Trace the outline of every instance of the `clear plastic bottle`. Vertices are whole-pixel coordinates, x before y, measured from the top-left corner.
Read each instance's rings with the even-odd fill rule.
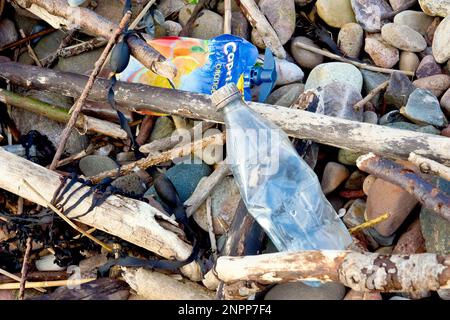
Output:
[[[249,108],[243,100],[240,92],[234,84],[230,83],[215,92],[211,97],[218,110],[223,111],[227,130],[227,155],[229,164],[240,190],[241,195],[249,212],[264,229],[279,251],[333,249],[338,250],[345,249],[352,241],[350,234],[324,195],[317,177],[313,171],[296,152],[286,134],[278,127]]]

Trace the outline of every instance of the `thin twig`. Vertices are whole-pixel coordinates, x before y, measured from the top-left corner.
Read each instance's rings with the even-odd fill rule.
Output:
[[[378,86],[371,90],[363,99],[358,102],[353,106],[354,110],[358,111],[362,109],[365,105],[367,103],[380,92],[386,89],[389,84],[389,81],[385,81]]]
[[[450,168],[439,163],[433,160],[423,157],[412,152],[409,157],[408,160],[418,167],[421,171],[423,173],[427,174],[431,173],[439,176],[449,181],[450,181]]]
[[[87,233],[75,224],[68,218],[58,209],[51,204],[45,197],[30,184],[24,179],[21,181],[42,200],[45,204],[47,206],[53,210],[56,214],[73,228],[85,236],[101,246],[106,250],[109,252],[112,252],[112,249],[107,245],[93,236]]]
[[[69,286],[75,286],[87,283],[96,280],[96,278],[88,278],[84,279],[73,279],[63,280],[47,281],[31,282],[27,282],[25,286],[26,289],[33,288],[46,288],[50,287]],[[19,287],[17,283],[7,283],[5,284],[0,284],[0,290],[11,290],[18,289]]]
[[[59,144],[54,157],[50,166],[50,170],[54,170],[64,150],[67,141],[74,126],[91,89],[103,63],[106,59],[113,46],[131,18],[131,11],[128,11],[124,16],[121,21],[117,29],[109,40],[108,43],[99,59],[95,64],[95,67],[91,74],[87,83],[80,97],[72,107],[68,113],[72,115],[62,134],[61,140]]]
[[[0,269],[0,274],[1,274],[11,279],[19,282],[20,284],[21,280],[21,277],[15,275],[1,268]],[[40,288],[36,288],[36,290],[42,293],[48,292],[44,289]]]
[[[42,67],[42,65],[40,61],[35,52],[31,46],[29,42],[26,43],[28,53],[31,58],[36,64],[37,66]],[[19,29],[20,34],[24,40],[26,37],[26,36],[23,30],[21,29]]]
[[[211,202],[211,197],[208,197],[206,201],[206,213],[208,229],[209,236],[211,244],[211,250],[213,255],[214,261],[216,261],[218,256],[217,255],[217,247],[212,217]]]
[[[379,216],[375,218],[365,222],[350,229],[349,230],[350,233],[352,234],[356,233],[356,232],[367,228],[372,227],[388,219],[389,218],[389,214],[387,213],[384,214]]]
[[[224,0],[224,34],[231,34],[232,30],[232,25],[231,27],[232,22],[232,18],[231,1],[233,0]]]
[[[30,235],[27,239],[26,244],[26,248],[24,256],[23,261],[21,272],[21,276],[20,283],[17,284],[19,289],[19,300],[23,300],[25,291],[25,287],[27,276],[29,260],[31,252],[32,246],[32,238]]]
[[[22,39],[16,41],[12,43],[6,45],[0,48],[0,52],[5,51],[3,50],[11,49],[26,43],[35,39],[41,37],[50,33],[54,31],[56,31],[57,30],[53,28],[49,28],[41,31],[37,33],[32,34]]]
[[[65,35],[56,51],[45,58],[41,62],[44,67],[48,67],[52,66],[55,61],[59,58],[61,50],[68,46],[73,40],[74,36],[76,35],[77,31],[76,29],[72,29]],[[45,64],[44,62],[45,59]]]
[[[372,71],[391,74],[395,72],[400,72],[406,75],[410,76],[414,76],[414,72],[408,71],[399,70],[383,68],[377,67],[363,63],[352,60],[350,60],[335,54],[329,52],[303,43],[297,42],[295,46],[324,56],[334,60],[355,65],[356,67]]]
[[[135,19],[130,23],[129,30],[134,30],[139,23],[144,17],[147,13],[151,7],[156,1],[157,0],[150,0],[146,5],[141,11]]]

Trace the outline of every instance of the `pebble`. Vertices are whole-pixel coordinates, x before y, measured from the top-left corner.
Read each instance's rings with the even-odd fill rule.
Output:
[[[371,187],[377,178],[373,175],[368,175],[364,180],[362,188],[366,196],[367,194],[368,196]]]
[[[246,18],[242,12],[241,10],[237,11],[232,11],[232,19],[231,26],[232,34],[247,40],[250,38],[250,26]]]
[[[395,123],[391,123],[385,124],[386,126],[398,129],[407,130],[425,133],[439,135],[440,131],[433,126],[431,125],[422,126],[408,122],[393,122]]]
[[[162,116],[157,118],[154,125],[152,132],[150,136],[150,142],[164,138],[169,136],[174,132],[175,128],[175,126],[172,120],[169,116]]]
[[[365,222],[364,214],[366,209],[366,203],[363,199],[357,199],[352,202],[352,203],[343,218],[343,221],[347,228],[351,228],[359,225]]]
[[[263,300],[342,300],[346,291],[345,286],[336,282],[326,282],[317,287],[310,286],[301,282],[291,282],[276,285],[268,291]]]
[[[86,0],[68,0],[68,4],[72,7],[77,7],[83,4]]]
[[[223,26],[224,22],[222,16],[212,11],[208,10],[202,10],[199,14],[193,25],[193,27],[190,35],[194,38],[202,39],[206,40],[223,34]]]
[[[211,198],[211,212],[213,224],[213,229],[215,234],[220,235],[227,233],[230,227],[241,198],[239,190],[233,178],[231,177],[225,177],[212,191],[210,196]],[[206,202],[196,210],[193,216],[194,219],[203,230],[208,231],[207,215],[206,208]]]
[[[16,41],[20,38],[19,37],[14,24],[11,20],[7,19],[2,19],[0,22],[0,46],[3,46],[11,43]]]
[[[383,68],[391,68],[396,65],[399,60],[399,50],[385,42],[382,38],[380,34],[366,35],[364,51],[368,53],[371,58],[376,65]]]
[[[437,74],[439,75],[435,75],[415,80],[413,83],[414,86],[418,88],[430,90],[436,97],[440,97],[450,86],[450,76],[443,74]]]
[[[354,105],[362,99],[361,94],[352,86],[346,83],[337,82],[333,82],[324,86],[320,94],[324,104],[324,114],[329,116],[356,121],[363,121],[363,109],[355,110]]]
[[[130,194],[133,194],[139,197],[143,196],[146,190],[145,184],[144,183],[141,179],[138,174],[134,173],[127,175],[118,178],[112,182],[112,185],[119,189],[123,192]]]
[[[450,222],[446,220],[431,210],[423,207],[420,213],[420,221],[422,234],[425,240],[425,245],[427,252],[440,254],[442,255],[449,254],[450,250]],[[450,182],[440,178],[437,181],[437,187],[448,194],[450,194]]]
[[[416,219],[408,228],[399,238],[392,252],[394,254],[403,254],[405,255],[417,253],[422,253],[426,252],[425,241],[422,235],[421,229],[421,225],[419,219]]]
[[[368,32],[379,32],[382,26],[382,22],[380,16],[392,12],[391,7],[383,0],[351,0],[351,5],[353,9],[357,22],[361,25],[364,30]]]
[[[292,62],[282,59],[275,58],[277,75],[276,84],[278,86],[302,81],[304,77],[304,73],[300,67],[296,64]]]
[[[351,289],[346,295],[344,299],[345,300],[384,300],[379,292],[362,292]]]
[[[195,7],[195,4],[187,4],[180,9],[178,15],[178,22],[184,27],[188,21],[191,16],[193,11]]]
[[[386,104],[395,106],[395,107],[399,108],[406,105],[410,94],[416,89],[409,79],[405,74],[398,72],[393,72],[389,80],[389,84],[385,92],[384,97]]]
[[[365,111],[363,114],[363,122],[368,123],[374,124],[378,124],[378,115],[373,111]]]
[[[353,58],[359,57],[363,45],[364,39],[364,31],[361,26],[357,23],[348,23],[343,25],[339,32],[338,36],[338,40],[337,44],[342,52],[346,56]]]
[[[356,161],[358,157],[364,154],[365,153],[363,153],[356,151],[344,149],[339,149],[338,156],[338,161],[343,164],[346,165],[350,165],[354,166],[356,165]]]
[[[251,34],[251,42],[256,46],[261,49],[265,49],[266,47],[266,46],[263,39],[259,33],[256,29],[252,29]]]
[[[403,71],[416,72],[417,69],[419,65],[420,61],[418,57],[415,53],[406,51],[402,51],[400,55],[399,68],[399,69]]]
[[[441,131],[441,135],[443,136],[450,137],[450,125],[448,126]]]
[[[400,25],[406,25],[423,35],[425,35],[429,27],[434,19],[428,15],[423,12],[410,10],[406,10],[399,13],[394,17],[394,23]]]
[[[389,44],[399,49],[406,51],[415,52],[419,52],[423,51],[427,47],[427,43],[422,35],[416,31],[405,25],[399,25],[392,23],[388,23],[382,27],[381,32],[383,39]]]
[[[326,195],[336,190],[339,185],[343,182],[350,176],[350,172],[344,165],[334,162],[328,162],[324,170],[321,185],[323,192]]]
[[[109,143],[95,150],[93,154],[103,156],[107,156],[111,155],[115,148],[112,144]]]
[[[376,179],[370,188],[367,199],[366,220],[371,220],[385,213],[389,213],[389,218],[374,226],[374,228],[381,236],[388,237],[394,233],[403,222],[415,206],[417,204],[417,200],[405,190],[399,187],[381,179]],[[377,238],[375,234],[370,234],[376,238]],[[382,244],[376,239],[378,243]]]
[[[446,119],[440,107],[439,101],[436,97],[431,91],[424,89],[416,89],[410,96],[407,103],[406,107],[400,109],[401,114],[413,122],[420,125],[428,124],[433,125],[437,127],[444,127],[447,123]]]
[[[115,169],[119,168],[114,160],[106,156],[94,155],[89,155],[82,158],[79,162],[79,167],[82,173],[87,177],[94,176],[102,172]]]
[[[389,76],[385,74],[371,71],[367,70],[361,69],[361,71],[363,78],[363,94],[366,95],[371,91],[382,83],[388,80]],[[378,106],[379,104],[380,98],[382,97],[382,93],[380,93],[376,95],[369,101],[375,105],[373,106]]]
[[[450,46],[448,45],[450,42],[450,16],[448,16],[442,20],[442,21],[435,30],[432,46],[433,55],[438,63],[443,63],[447,62],[450,58]]]
[[[295,60],[300,66],[308,69],[312,69],[319,65],[323,62],[324,58],[322,55],[314,53],[296,46],[294,45],[298,42],[306,44],[315,48],[320,49],[320,47],[315,44],[312,40],[306,37],[300,36],[294,38],[291,42],[291,51],[293,56]]]
[[[118,163],[121,165],[127,164],[131,162],[136,161],[136,156],[134,152],[133,151],[130,151],[126,152],[121,152],[117,153],[116,158],[115,158],[117,163]]]
[[[426,33],[426,40],[428,45],[431,46],[433,42],[435,33],[437,28],[439,25],[441,21],[442,20],[438,17],[435,17],[433,21],[429,27]]]
[[[374,241],[376,241],[379,246],[386,246],[384,247],[392,246],[396,237],[396,235],[395,233],[390,236],[384,236],[379,233],[376,229],[372,228],[368,228],[364,230]]]
[[[304,84],[298,83],[292,83],[294,84],[289,84],[281,87],[272,92],[268,98],[267,97],[266,103],[269,104],[287,107],[291,106],[298,98],[302,94],[304,90]]]
[[[356,22],[354,13],[351,4],[351,0],[318,0],[316,3],[317,12],[320,17],[330,26],[336,28],[340,28],[347,23]]]
[[[364,181],[366,177],[366,174],[365,174],[359,170],[355,170],[357,171],[352,172],[345,184],[345,186],[344,184],[345,189],[354,190],[361,190],[363,186]]]
[[[340,82],[352,85],[358,92],[361,92],[363,81],[362,75],[358,68],[352,65],[347,63],[335,62],[330,62],[328,63],[324,63],[319,65],[312,70],[306,82],[305,86],[305,90],[313,89],[317,89],[319,87],[323,87],[330,83],[335,82]]]
[[[55,263],[55,255],[52,254],[41,257],[40,259],[36,260],[35,265],[37,270],[42,272],[49,271],[61,271],[66,269],[65,267],[61,267]]]
[[[406,121],[408,120],[403,116],[400,114],[399,110],[393,110],[383,115],[379,120],[379,124],[381,125],[385,125],[389,123],[390,123]]]
[[[436,62],[433,56],[434,55],[426,55],[422,60],[417,68],[416,74],[416,78],[423,78],[434,75],[441,74],[442,72],[441,68]]]
[[[71,72],[86,75],[90,74],[94,68],[96,62],[100,57],[103,51],[103,47],[95,50],[90,51],[77,55],[69,57],[63,58],[62,57],[58,59],[58,63],[56,64],[55,69],[56,70],[64,72]]]
[[[276,32],[280,41],[284,45],[291,38],[295,30],[296,26],[296,17],[295,4],[294,0],[280,0],[276,1],[268,0],[260,0],[258,4],[261,11],[266,17]]]
[[[448,89],[443,95],[440,101],[440,104],[441,106],[449,116],[450,114],[450,89]]]
[[[180,32],[182,31],[182,27],[180,23],[174,21],[168,20],[166,20],[162,25],[163,28],[165,29],[167,36],[179,36]]]
[[[446,17],[450,15],[450,2],[447,0],[419,0],[420,7],[423,9],[421,10],[427,14],[427,15],[436,16]]]

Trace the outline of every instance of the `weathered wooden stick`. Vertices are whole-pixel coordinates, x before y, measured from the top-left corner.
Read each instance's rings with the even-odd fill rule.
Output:
[[[73,29],[68,31],[68,32],[61,41],[57,50],[49,55],[49,56],[45,57],[45,64],[42,60],[41,62],[42,66],[47,67],[51,67],[60,56],[60,52],[68,46],[73,40],[77,32],[77,29]]]
[[[75,279],[61,280],[49,281],[31,282],[27,282],[25,283],[25,287],[26,289],[31,288],[42,288],[55,287],[72,285],[74,286],[90,282],[95,280],[97,278],[88,278],[86,279]],[[19,289],[19,284],[17,283],[6,283],[4,284],[0,284],[0,290],[4,290]]]
[[[24,44],[37,38],[41,37],[57,30],[53,28],[48,28],[41,31],[30,35],[26,37],[9,44],[6,45],[0,48],[0,52],[5,51],[3,50],[11,49]]]
[[[141,268],[137,269],[133,268],[122,268],[124,271],[123,276],[125,280],[138,295],[146,299],[153,300],[212,300],[215,294],[204,287],[198,284],[185,279],[181,280],[178,280],[168,275],[158,272]]]
[[[16,93],[0,88],[0,101],[4,103],[39,114],[56,121],[66,123],[70,118],[70,117],[66,109],[51,105],[36,99],[30,97],[22,96]],[[128,134],[117,124],[80,114],[75,124],[77,127],[102,134],[119,139],[126,139]]]
[[[147,203],[128,198],[112,195],[102,204],[86,215],[75,220],[119,237],[136,245],[142,247],[168,259],[175,258],[179,260],[184,260],[190,255],[192,247],[185,242],[176,234],[164,228],[157,222],[156,217],[172,224],[175,229],[176,223],[158,210]],[[24,178],[39,191],[47,201],[51,201],[54,193],[60,185],[60,176],[56,173],[8,152],[0,148],[0,188],[4,189],[45,207],[46,203],[39,196],[32,192],[21,182]],[[197,263],[192,263],[180,269],[184,274],[196,282],[201,279],[201,273]],[[68,218],[86,213],[93,200],[89,197],[83,201],[68,214]],[[89,188],[85,187],[68,200],[67,206],[73,205]],[[68,194],[81,184],[76,183]]]
[[[450,256],[441,256],[430,253],[406,255],[383,255],[376,253],[361,253],[350,251],[339,251],[325,250],[321,251],[287,252],[240,257],[219,257],[215,270],[219,278],[227,283],[232,283],[238,281],[253,281],[265,284],[306,280],[335,281],[360,292],[375,290],[383,292],[411,292],[425,290],[434,290],[450,288]]]
[[[107,177],[117,177],[131,173],[138,169],[144,170],[151,166],[153,166],[176,158],[185,156],[190,154],[196,150],[202,149],[211,144],[223,144],[225,135],[223,133],[204,138],[204,139],[196,141],[190,144],[173,149],[162,153],[158,155],[150,155],[147,157],[122,166],[118,169],[106,171],[90,178],[93,183],[97,183]]]
[[[286,59],[286,52],[281,43],[276,32],[270,24],[268,20],[260,10],[258,6],[254,0],[235,0],[240,7],[243,13],[253,28],[259,33],[263,40],[265,45],[272,50],[277,57],[281,59]]]
[[[408,160],[414,164],[420,169],[422,173],[428,174],[431,173],[439,176],[449,181],[450,181],[450,168],[441,164],[437,162],[421,156],[414,153],[411,153],[408,159]]]
[[[9,279],[11,279],[14,281],[9,281],[5,282],[0,279],[0,283],[8,283],[12,282],[13,283],[16,281],[20,282],[22,278],[9,272],[1,268],[0,269],[0,274],[4,275],[5,276]],[[43,293],[47,292],[46,291],[45,289],[40,288],[36,288],[36,291]],[[27,276],[27,279],[29,279],[29,273]]]
[[[352,121],[284,107],[250,102],[249,106],[256,111],[282,128],[287,134],[296,138],[305,139],[337,147],[355,150],[361,152],[372,152],[396,158],[408,158],[411,151],[445,164],[450,164],[450,139],[446,137]],[[152,87],[141,84],[117,82],[115,94],[116,101],[137,112],[153,111],[173,114],[185,117],[223,123],[223,115],[216,111],[207,95],[169,89]],[[69,96],[78,97],[86,83],[86,77],[78,74],[58,72],[53,70],[11,62],[0,63],[0,75],[15,84],[38,89],[56,91]],[[100,101],[105,101],[109,85],[109,81],[102,79],[97,79],[89,95],[89,100]]]
[[[400,187],[404,189],[412,195],[426,207],[432,210],[448,221],[450,221],[450,196],[441,191],[432,184],[426,181],[413,171],[398,163],[388,159],[377,156],[372,153],[358,157],[356,164],[359,169]]]
[[[373,89],[361,100],[356,103],[353,107],[356,111],[358,111],[364,108],[365,104],[366,104],[374,97],[380,92],[386,89],[389,84],[389,81],[385,81],[378,86]]]
[[[19,288],[19,293],[18,297],[19,301],[24,299],[25,288],[27,277],[28,269],[30,261],[29,261],[32,248],[32,239],[31,235],[29,235],[26,241],[26,247],[22,264],[21,274],[21,278],[19,283],[14,283],[11,285],[17,285],[18,290]]]
[[[29,42],[26,43],[26,44],[29,56],[34,61],[36,65],[41,67],[43,66],[41,63],[34,50],[31,46]],[[19,29],[19,32],[22,38],[24,39],[26,38],[25,31],[24,33],[23,29]]]
[[[217,186],[225,177],[231,173],[229,167],[226,163],[226,159],[223,162],[219,163],[217,167],[212,174],[207,177],[200,182],[191,196],[184,203],[187,207],[186,212],[188,217],[190,217],[206,200],[211,193],[215,186]]]
[[[224,0],[224,34],[231,34],[232,27],[231,24],[232,18],[231,1],[233,0]]]
[[[99,15],[87,8],[81,7],[72,7],[68,5],[67,1],[63,0],[13,0],[19,5],[38,15],[43,19],[48,18],[48,14],[61,17],[66,26],[77,25],[82,31],[94,36],[99,36],[108,39],[113,36],[113,32],[117,29],[118,25]],[[141,39],[133,36],[129,37],[127,41],[131,49],[133,56],[148,68],[154,72],[170,79],[174,78],[176,74],[176,70],[175,66],[167,61],[163,56]],[[42,10],[46,11],[47,15],[43,15]]]
[[[406,75],[410,76],[414,76],[414,72],[394,69],[390,69],[378,67],[345,58],[343,57],[329,52],[303,43],[297,42],[295,45],[300,48],[322,55],[331,59],[355,65],[356,67],[372,71],[391,74],[395,72],[400,72]]]

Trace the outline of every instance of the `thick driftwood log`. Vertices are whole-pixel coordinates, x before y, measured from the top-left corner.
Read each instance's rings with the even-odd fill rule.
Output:
[[[398,186],[404,189],[412,195],[426,207],[432,210],[448,221],[450,221],[450,196],[436,188],[433,184],[426,181],[413,171],[398,163],[388,159],[377,156],[370,152],[369,154],[361,156],[357,159],[357,165],[359,169]]]
[[[178,280],[169,275],[154,271],[141,268],[137,269],[133,268],[123,268],[124,271],[123,276],[125,280],[130,286],[139,296],[149,300],[212,300],[215,294],[204,287],[198,284],[185,279],[181,280]]]
[[[407,159],[411,152],[445,163],[450,164],[450,139],[446,137],[358,122],[326,116],[301,110],[296,110],[283,107],[251,102],[249,106],[256,111],[282,128],[287,134],[296,138],[305,139],[333,146],[365,152],[369,152]],[[115,97],[117,102],[126,105],[129,109],[140,112],[153,111],[173,114],[185,117],[223,123],[223,115],[215,110],[208,95],[187,92],[169,89],[152,87],[141,84],[117,82],[115,89]],[[0,75],[15,84],[38,89],[56,91],[69,96],[78,97],[86,83],[87,77],[78,74],[68,73],[10,62],[0,63]],[[89,95],[89,100],[100,101],[106,101],[109,80],[97,79]]]
[[[227,283],[233,283],[237,281],[253,281],[265,284],[306,280],[338,281],[346,286],[358,291],[368,291],[377,290],[383,292],[412,292],[424,290],[450,289],[450,256],[441,256],[429,253],[406,255],[383,255],[375,253],[359,253],[351,251],[325,251],[308,251],[289,253],[279,253],[240,257],[220,257],[215,268],[219,278]]]
[[[118,25],[99,15],[90,9],[82,7],[72,7],[64,0],[14,0],[17,4],[42,18],[51,24],[56,28],[63,26],[71,27],[75,26],[79,28],[83,31],[91,35],[98,36],[108,39],[112,36]],[[133,36],[134,37],[128,37],[127,41],[134,57],[151,70],[161,75],[171,79],[175,77],[176,73],[176,68],[170,63],[158,52],[141,39]],[[61,17],[55,24],[54,16]]]
[[[176,223],[158,210],[147,203],[128,198],[112,195],[103,204],[93,209],[90,213],[77,219],[76,220],[105,232],[112,234],[155,253],[167,259],[175,258],[179,260],[184,260],[190,255],[192,247],[179,238],[176,234],[164,228],[157,222],[156,218],[165,220],[176,226]],[[60,176],[56,173],[10,153],[0,148],[0,187],[10,192],[41,205],[45,206],[44,202],[34,193],[21,182],[24,178],[34,187],[49,201],[60,184]],[[201,273],[198,264],[194,262],[181,269],[183,273],[191,279],[197,281],[201,279]],[[69,213],[68,217],[80,215],[87,211],[91,204],[91,197],[88,197]],[[85,186],[68,201],[67,206],[71,206],[88,190]],[[74,190],[81,184],[77,183],[70,190]]]
[[[450,168],[441,164],[437,162],[418,155],[414,153],[411,153],[408,159],[408,160],[416,165],[423,173],[427,174],[431,173],[439,176],[449,181],[450,181]]]

